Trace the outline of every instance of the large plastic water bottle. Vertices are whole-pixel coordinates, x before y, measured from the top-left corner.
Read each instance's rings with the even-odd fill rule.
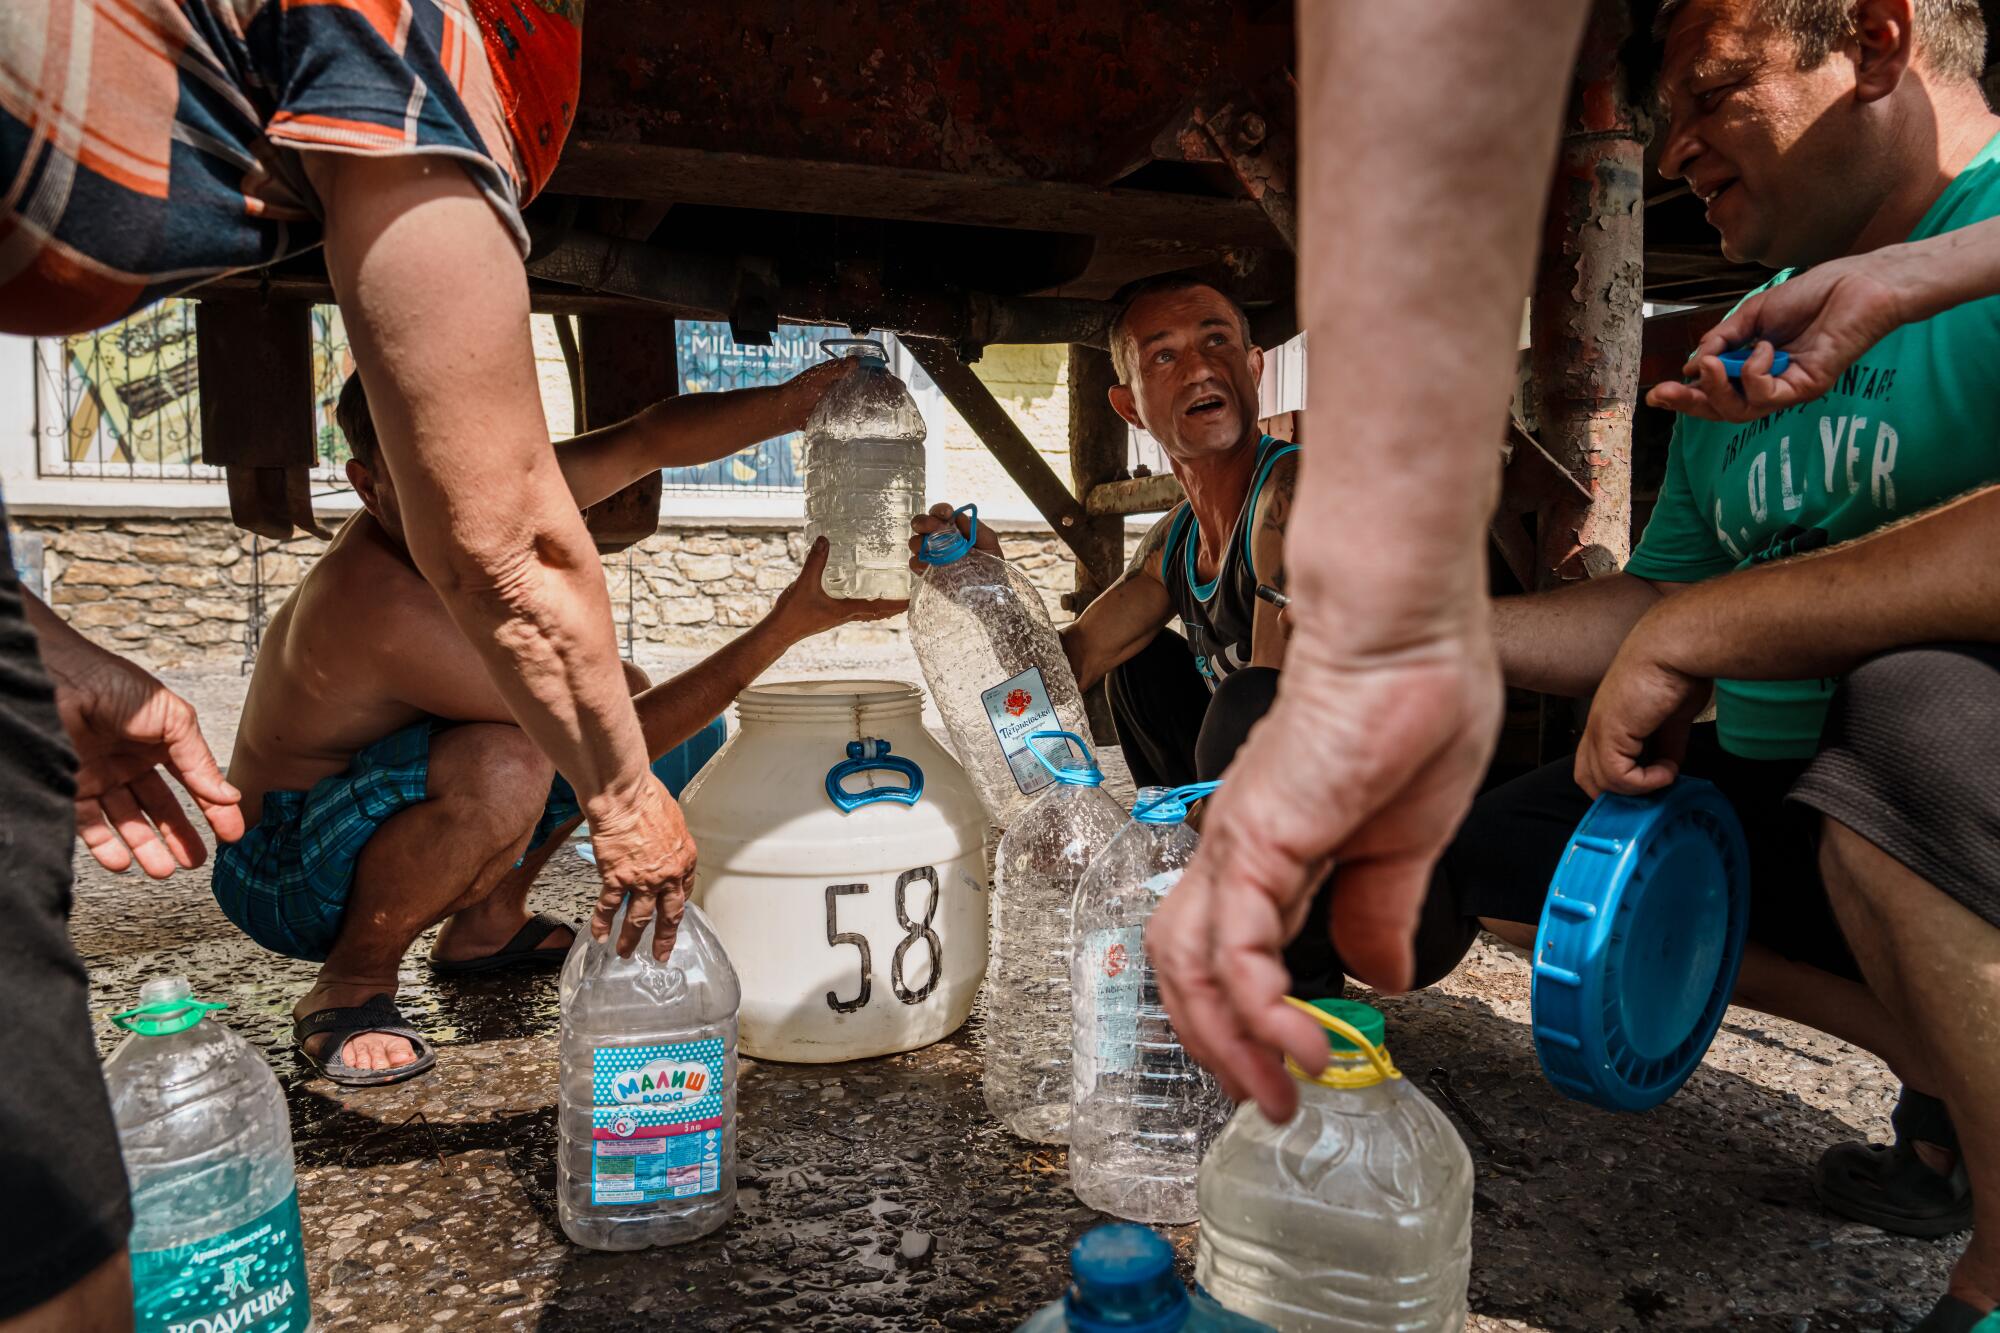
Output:
[[[1466,1323],[1473,1171],[1468,1150],[1447,1118],[1396,1069],[1383,1046],[1382,1014],[1358,1001],[1322,1000],[1312,1005],[1329,1029],[1330,1065],[1317,1080],[1290,1066],[1300,1085],[1300,1110],[1288,1123],[1274,1126],[1251,1102],[1240,1108],[1211,1148],[1199,1174],[1201,1222],[1196,1280],[1220,1302],[1287,1333],[1453,1333]]]
[[[911,638],[927,683],[958,754],[992,820],[1004,830],[1039,792],[1054,781],[1047,763],[1037,759],[1030,746],[1040,746],[1054,763],[1066,752],[1061,742],[1030,740],[1037,732],[1082,732],[1086,723],[1082,696],[1039,593],[1013,564],[981,551],[954,527],[927,536],[918,556],[926,568],[913,593],[909,614]],[[972,535],[977,533],[976,506],[967,505],[956,512],[971,516]]]
[[[888,368],[888,352],[882,342],[864,339],[834,340],[820,344],[829,355],[861,360],[868,369],[839,382],[822,397],[807,421],[804,458],[807,545],[823,534],[831,546],[822,583],[828,593],[839,598],[900,599],[910,595],[907,542],[910,518],[924,508],[926,425],[906,386]]]
[[[987,1041],[982,1080],[988,1109],[1015,1135],[1035,1142],[1063,1143],[1068,1141],[1071,1097],[1071,914],[1078,887],[1093,861],[1120,831],[1126,819],[1122,808],[1101,790],[1103,779],[1082,739],[1071,732],[1034,733],[1029,740],[1072,743],[1081,754],[1049,767],[1055,778],[1003,835],[997,850],[987,980]]]
[[[620,959],[613,948],[627,911],[621,907],[604,944],[579,931],[561,973],[558,1211],[563,1231],[577,1244],[603,1250],[628,1250],[687,1242],[720,1228],[735,1211],[735,1176],[738,979],[701,909],[688,903],[671,955],[664,963],[652,958],[653,927],[649,924],[630,959]]]
[[[224,1005],[197,1002],[186,979],[175,977],[145,982],[138,1006],[113,1018],[129,1034],[106,1063],[105,1074],[131,1188],[134,1220],[130,1243],[138,1333],[210,1328],[289,1333],[313,1328],[286,1103],[276,1077],[257,1052],[229,1028],[205,1016]]]
[[[1215,782],[1174,789],[1142,788],[1132,818],[1093,864],[1079,887],[1073,914],[1073,1088],[1069,1162],[1073,1190],[1082,1203],[1133,1222],[1186,1223],[1197,1217],[1196,1174],[1203,1153],[1227,1120],[1232,1105],[1215,1080],[1185,1053],[1165,1011],[1144,946],[1144,928],[1160,900],[1173,888],[1194,856],[1199,839],[1186,825],[1187,804],[1214,790]]]
[[[1205,1295],[1190,1295],[1174,1271],[1174,1251],[1162,1237],[1144,1227],[1118,1223],[1096,1227],[1082,1236],[1071,1250],[1071,1284],[1063,1298],[1045,1306],[1020,1327],[1020,1333],[1256,1333],[1267,1326],[1226,1310]]]

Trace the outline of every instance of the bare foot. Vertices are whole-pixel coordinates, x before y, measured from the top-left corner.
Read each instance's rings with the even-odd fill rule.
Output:
[[[431,953],[432,961],[448,963],[463,962],[491,956],[506,946],[533,915],[523,907],[503,916],[492,913],[479,913],[474,909],[459,913],[446,921],[440,931]],[[574,931],[566,925],[553,928],[535,944],[534,948],[568,948],[574,939]]]
[[[377,1032],[347,1036],[341,1051],[341,1059],[352,1068],[373,1071],[388,1070],[414,1062],[418,1057],[416,1049],[406,1037]],[[376,994],[394,995],[395,983],[339,983],[322,981],[297,1002],[292,1011],[296,1020],[330,1008],[359,1006]],[[324,1061],[338,1034],[326,1033],[308,1039],[303,1045],[314,1058]]]

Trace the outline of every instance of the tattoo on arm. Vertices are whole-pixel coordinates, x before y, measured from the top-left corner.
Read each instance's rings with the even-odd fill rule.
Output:
[[[1152,562],[1161,556],[1167,541],[1175,511],[1171,510],[1152,526],[1141,540],[1125,571],[1124,577],[1128,578],[1148,573]]]
[[[1281,552],[1294,499],[1298,469],[1292,458],[1280,462],[1274,469],[1262,497],[1263,514],[1261,521],[1261,533],[1268,533],[1279,545]],[[1284,571],[1281,564],[1273,571],[1258,571],[1263,580],[1282,590],[1284,586]]]

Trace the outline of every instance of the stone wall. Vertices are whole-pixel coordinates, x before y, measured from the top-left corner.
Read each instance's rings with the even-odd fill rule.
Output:
[[[156,669],[243,661],[254,630],[279,607],[324,548],[319,540],[301,536],[283,544],[255,539],[220,518],[60,518],[14,515],[13,522],[24,559],[40,545],[40,584],[52,606],[94,639]],[[637,656],[649,646],[673,650],[716,648],[762,617],[797,573],[804,547],[798,529],[774,524],[665,525],[654,537],[606,560],[606,574],[621,642],[629,632]],[[1003,549],[1043,592],[1046,604],[1059,624],[1070,619],[1057,600],[1074,585],[1073,564],[1065,547],[1047,530],[1002,531]],[[905,638],[904,617],[876,624],[844,626],[833,632],[826,647],[858,653],[893,652]]]

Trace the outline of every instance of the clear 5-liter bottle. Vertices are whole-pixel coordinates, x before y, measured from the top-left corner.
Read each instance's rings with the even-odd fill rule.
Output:
[[[1231,1104],[1215,1080],[1185,1053],[1165,1011],[1143,943],[1146,923],[1193,858],[1199,839],[1186,824],[1187,805],[1215,788],[1209,783],[1175,789],[1143,788],[1131,819],[1096,860],[1080,885],[1072,915],[1073,1083],[1069,1162],[1073,1190],[1082,1202],[1105,1213],[1139,1222],[1186,1223],[1197,1217],[1196,1176],[1202,1155],[1230,1115]]]
[[[735,1211],[735,1180],[738,978],[722,946],[698,907],[688,903],[670,957],[663,963],[652,958],[653,927],[649,924],[630,959],[619,959],[613,947],[626,915],[622,907],[604,944],[581,931],[565,962],[559,986],[561,1012],[558,1174],[558,1209],[562,1228],[576,1244],[602,1250],[629,1250],[687,1242],[720,1228]]]
[[[259,1333],[293,1333],[313,1327],[286,1103],[277,1079],[258,1053],[229,1028],[205,1016],[225,1006],[196,1001],[185,978],[164,978],[143,984],[139,1006],[114,1017],[129,1034],[106,1063],[105,1073],[132,1193],[134,1224],[130,1240],[137,1333],[214,1328]]]
[[[889,370],[886,346],[872,339],[822,341],[829,355],[861,360],[868,369],[836,384],[823,396],[809,417],[804,437],[806,544],[826,535],[830,549],[822,583],[829,595],[854,599],[899,599],[909,596],[908,540],[910,519],[924,508],[926,425],[906,386]]]
[[[1473,1171],[1466,1147],[1446,1117],[1396,1070],[1382,1046],[1384,1023],[1378,1010],[1350,1000],[1321,1000],[1313,1007],[1348,1025],[1346,1034],[1329,1030],[1330,1065],[1317,1080],[1291,1066],[1300,1084],[1300,1110],[1289,1122],[1275,1126],[1250,1102],[1237,1111],[1200,1168],[1199,1198],[1202,1221],[1196,1279],[1218,1301],[1287,1333],[1453,1333],[1466,1323]]]
[[[1267,1326],[1226,1310],[1204,1295],[1190,1296],[1174,1271],[1174,1251],[1163,1238],[1146,1228],[1121,1222],[1096,1227],[1082,1236],[1071,1250],[1071,1283],[1063,1298],[1044,1307],[1020,1327],[1020,1333],[1256,1333]]]
[[[926,568],[912,595],[909,617],[912,642],[927,683],[960,758],[993,822],[1004,830],[1054,778],[1030,746],[1059,762],[1065,749],[1060,741],[1030,742],[1036,732],[1082,732],[1085,720],[1082,696],[1040,594],[1022,572],[1004,560],[975,549],[972,539],[953,529],[928,536],[918,556]],[[969,515],[976,538],[977,508],[967,505],[956,512]]]
[[[1078,887],[1095,858],[1115,838],[1125,822],[1124,810],[1100,789],[1103,779],[1081,737],[1069,732],[1043,732],[1029,737],[1035,742],[1055,740],[1074,745],[1081,755],[1049,767],[1055,778],[1004,833],[996,855],[987,981],[987,1019],[983,1085],[988,1109],[1015,1135],[1034,1142],[1063,1143],[1068,1141],[1071,1093],[1071,914]]]

